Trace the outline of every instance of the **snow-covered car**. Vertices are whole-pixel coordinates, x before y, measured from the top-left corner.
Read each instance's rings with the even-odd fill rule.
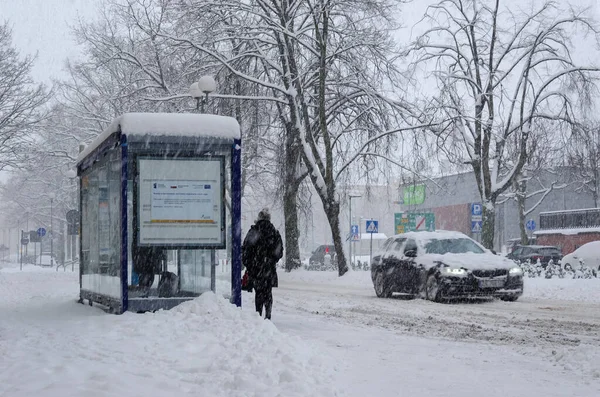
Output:
[[[467,236],[459,232],[447,231],[411,232],[397,235],[388,239],[383,245],[381,250],[374,256],[371,265],[371,276],[377,297],[389,297],[395,292],[415,296],[419,295],[427,299],[435,301],[465,297],[495,297],[508,301],[516,301],[523,294],[523,270],[511,260],[494,254]]]
[[[530,263],[536,264],[538,261],[545,269],[549,262],[558,263],[562,258],[562,254],[559,248],[554,246],[528,245],[530,246],[517,245],[512,252],[505,256],[519,264]]]
[[[600,272],[600,241],[594,241],[585,244],[578,248],[573,252],[563,257],[561,262],[565,268],[569,265],[573,269],[577,268],[581,262],[587,267]]]

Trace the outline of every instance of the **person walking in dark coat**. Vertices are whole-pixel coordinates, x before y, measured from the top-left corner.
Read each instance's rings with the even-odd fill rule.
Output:
[[[279,232],[270,221],[270,214],[268,208],[264,208],[258,213],[258,218],[255,223],[248,232],[242,246],[242,261],[248,272],[249,279],[255,290],[255,307],[257,312],[262,316],[263,306],[265,309],[265,319],[271,319],[272,306],[273,302],[272,293],[272,288],[278,286],[278,279],[276,269],[276,264],[283,255],[283,245],[281,236]]]

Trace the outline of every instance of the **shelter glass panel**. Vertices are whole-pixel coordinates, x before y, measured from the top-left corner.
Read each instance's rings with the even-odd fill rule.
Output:
[[[201,294],[205,292],[211,291],[211,250],[180,250],[180,286],[182,293],[197,295]]]
[[[121,200],[120,191],[120,154],[118,150],[114,150],[82,175],[82,263],[82,289],[99,294],[121,299],[120,260],[120,204]]]

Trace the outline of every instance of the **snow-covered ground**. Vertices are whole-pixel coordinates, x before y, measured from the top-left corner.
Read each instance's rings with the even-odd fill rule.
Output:
[[[306,272],[280,273],[280,288],[275,290],[273,322],[265,321],[252,312],[253,294],[244,293],[242,311],[210,293],[169,311],[146,314],[109,315],[99,309],[77,304],[78,273],[28,265],[20,272],[17,264],[0,264],[0,325],[0,397],[8,396],[269,396],[529,396],[600,396],[600,280],[527,280],[525,296],[515,303],[495,301],[439,305],[424,300],[376,299],[368,272],[352,272],[339,279],[334,272]]]

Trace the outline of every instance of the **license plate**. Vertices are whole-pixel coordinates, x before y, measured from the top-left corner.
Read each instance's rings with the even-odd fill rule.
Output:
[[[483,280],[479,280],[479,287],[482,288],[499,288],[504,286],[506,280],[504,279],[485,279]]]

